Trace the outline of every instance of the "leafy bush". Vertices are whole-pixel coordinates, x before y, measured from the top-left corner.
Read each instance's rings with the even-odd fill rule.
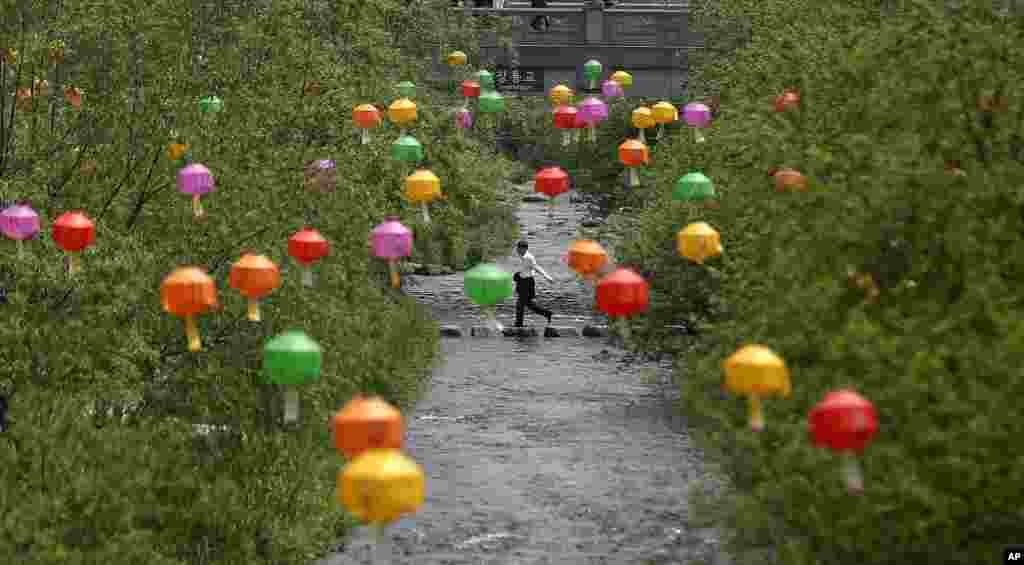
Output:
[[[656,187],[648,192],[639,227],[619,249],[624,259],[653,270],[651,326],[664,319],[691,319],[702,333],[696,341],[679,347],[653,338],[642,346],[686,353],[676,372],[686,410],[700,426],[705,446],[719,457],[736,490],[693,511],[731,530],[731,551],[741,563],[838,563],[891,564],[912,562],[983,563],[1021,534],[1024,478],[1014,441],[1022,432],[1022,304],[1019,282],[1024,262],[1024,172],[1020,152],[1024,109],[1013,86],[1021,81],[1022,21],[996,18],[984,3],[969,3],[953,18],[929,2],[906,2],[901,11],[883,18],[875,1],[837,3],[727,0],[720,3],[725,16],[751,15],[754,41],[732,59],[700,69],[708,91],[721,92],[722,112],[700,147],[684,134],[665,141],[655,154]],[[837,456],[810,445],[806,412],[830,390],[851,386],[877,406],[882,429],[863,455],[867,491],[853,499],[842,489]],[[767,401],[767,431],[747,432],[745,403],[721,392],[721,361],[743,343],[766,344],[785,358],[793,376],[793,397]],[[692,221],[707,221],[721,232],[725,253],[702,268],[675,255],[674,234]],[[670,201],[676,178],[698,169],[716,181],[722,207],[709,210]],[[811,180],[808,193],[776,193],[766,172],[775,167],[797,168]],[[772,111],[772,98],[788,87],[800,90],[803,109],[783,116]],[[848,281],[848,272],[870,275],[878,287],[877,301]],[[1007,96],[1008,108],[984,109],[986,97]]]
[[[467,244],[463,225],[494,214],[499,196],[493,179],[508,175],[509,166],[471,138],[451,143],[450,100],[429,91],[423,59],[404,53],[393,16],[405,4],[386,0],[327,4],[289,1],[187,5],[130,1],[106,4],[6,3],[0,48],[17,50],[17,64],[0,63],[0,201],[28,200],[43,218],[43,232],[19,254],[11,241],[0,252],[0,282],[8,291],[0,334],[0,392],[10,400],[9,430],[0,435],[0,499],[4,508],[0,554],[24,563],[307,563],[345,532],[350,523],[332,497],[338,460],[323,422],[354,392],[380,393],[393,402],[407,404],[436,351],[437,325],[415,304],[388,289],[379,262],[367,256],[367,233],[388,214],[397,213],[419,232],[418,210],[401,200],[400,187],[408,167],[389,158],[394,127],[375,130],[372,144],[359,146],[350,116],[355,104],[394,100],[393,83],[406,78],[419,82],[420,119],[410,130],[420,140],[448,198],[432,207],[439,246],[453,262]],[[301,327],[325,349],[322,381],[302,388],[301,426],[285,433],[278,424],[280,396],[260,375],[261,345],[270,335]],[[187,354],[181,321],[162,311],[158,294],[161,281],[175,266],[202,265],[217,282],[222,309],[199,317],[204,351]],[[244,248],[265,254],[281,266],[284,285],[262,301],[263,323],[245,321],[243,298],[226,284],[228,271]],[[165,154],[173,129],[216,177],[218,191],[204,198],[207,220],[194,222],[186,197],[173,189],[177,166]],[[60,213],[81,208],[96,222],[97,244],[82,255],[82,273],[71,279],[63,272],[61,252],[50,240],[51,223]],[[286,239],[305,224],[316,226],[331,242],[332,253],[318,268],[316,289],[303,288],[286,253]],[[303,190],[303,165],[313,159],[335,159],[338,169],[338,190],[324,195]],[[50,95],[37,94],[33,110],[14,109],[16,88],[28,88],[36,78],[50,80]],[[196,100],[213,93],[225,100],[220,114],[199,115]],[[513,235],[479,229],[477,245],[506,245]],[[57,38],[66,41],[65,61],[51,66],[47,46]],[[84,90],[80,109],[65,103],[64,84]],[[320,96],[303,96],[303,84],[314,79],[323,85]],[[203,436],[199,425],[222,426]],[[421,45],[439,38],[420,35]]]

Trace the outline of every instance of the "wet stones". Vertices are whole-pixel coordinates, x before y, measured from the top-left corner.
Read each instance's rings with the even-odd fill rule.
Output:
[[[546,326],[541,333],[537,328],[527,327],[523,328],[509,327],[503,328],[500,334],[505,337],[538,337],[542,335],[546,338],[573,337],[607,337],[607,329],[603,326],[584,326],[582,333],[579,328],[568,326]],[[467,334],[458,325],[441,325],[440,330],[441,337],[458,338],[463,337]],[[499,335],[496,330],[487,326],[472,326],[469,330],[468,335],[472,337],[494,337]]]
[[[606,337],[608,334],[608,326],[589,325],[585,325],[582,330],[582,335],[585,337]]]
[[[522,197],[522,201],[528,203],[543,203],[548,201],[547,197],[536,194],[529,194]]]
[[[463,333],[461,328],[457,326],[451,325],[444,325],[440,327],[440,335],[443,337],[463,337]]]

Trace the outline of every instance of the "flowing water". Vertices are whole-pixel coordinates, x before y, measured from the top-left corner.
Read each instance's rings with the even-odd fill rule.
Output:
[[[683,531],[689,482],[702,478],[701,457],[672,404],[674,389],[668,382],[668,363],[643,363],[603,338],[571,337],[469,337],[469,326],[483,325],[480,310],[463,295],[462,274],[441,277],[409,277],[407,292],[433,309],[440,323],[461,325],[467,337],[442,339],[442,354],[426,393],[407,417],[406,449],[427,475],[427,501],[419,512],[387,528],[389,564],[680,564],[715,551],[716,537]],[[523,203],[518,210],[520,225],[538,262],[556,281],[550,284],[538,276],[538,303],[555,311],[553,326],[576,326],[603,322],[593,309],[593,292],[577,279],[562,259],[586,212],[584,206],[561,196],[551,218],[546,203]],[[344,548],[320,565],[370,563],[370,534],[362,527]],[[498,318],[506,327],[514,323],[514,299],[497,308]],[[511,251],[497,263],[512,272],[518,258]],[[542,331],[546,321],[527,312],[527,323]]]

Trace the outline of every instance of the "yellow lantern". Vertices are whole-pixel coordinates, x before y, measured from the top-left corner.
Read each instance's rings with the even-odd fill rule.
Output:
[[[760,399],[765,396],[772,394],[788,397],[791,393],[790,375],[783,359],[766,347],[758,345],[748,345],[739,349],[721,364],[726,375],[726,388],[734,393],[747,396],[749,401],[751,429],[758,432],[764,428],[764,418]]]
[[[656,139],[661,139],[664,131],[664,125],[675,121],[678,115],[678,111],[675,106],[670,103],[665,101],[661,101],[654,105],[652,109],[653,117],[655,121],[659,126],[656,137]]]
[[[337,479],[336,498],[350,513],[366,524],[376,526],[379,534],[389,524],[419,509],[425,501],[425,478],[422,468],[414,461],[397,449],[386,449],[374,448],[366,451],[358,456],[339,472]]]
[[[651,109],[645,106],[641,106],[632,111],[631,119],[633,126],[639,129],[639,141],[646,143],[644,130],[654,126],[657,123]]]
[[[630,87],[633,83],[633,77],[629,73],[621,70],[615,72],[611,75],[610,79],[617,82],[624,88]]]
[[[465,65],[467,61],[467,56],[464,52],[460,51],[454,51],[447,56],[446,61],[449,66],[456,66]]]
[[[428,204],[442,196],[439,178],[429,170],[425,169],[421,169],[416,171],[405,179],[405,195],[408,200],[415,204],[420,204],[422,208],[423,218],[425,223],[430,223],[430,219],[428,209]]]
[[[705,259],[720,255],[723,251],[720,239],[720,234],[706,222],[691,223],[677,233],[677,248],[679,254],[699,264],[703,264]]]
[[[170,161],[175,162],[182,158],[190,147],[186,144],[175,142],[167,145],[166,154]]]
[[[552,88],[550,92],[550,99],[555,106],[569,104],[573,95],[573,91],[565,85],[559,84]]]
[[[401,126],[402,134],[404,135],[406,125],[415,122],[417,118],[417,107],[415,103],[407,98],[402,98],[392,103],[388,109],[388,116],[391,121]]]

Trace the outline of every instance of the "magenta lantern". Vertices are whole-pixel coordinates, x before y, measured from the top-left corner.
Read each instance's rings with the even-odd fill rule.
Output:
[[[579,113],[580,117],[587,126],[589,130],[589,138],[591,142],[596,142],[596,124],[604,120],[608,117],[608,108],[606,104],[598,98],[592,97],[586,97],[580,104],[580,108]]]
[[[399,222],[399,217],[391,216],[371,231],[371,240],[373,255],[388,261],[392,286],[400,289],[400,279],[397,264],[398,258],[410,256],[412,248],[412,232]]]
[[[695,140],[698,143],[703,143],[705,139],[699,130],[705,128],[711,123],[712,115],[710,108],[706,105],[698,102],[693,102],[687,104],[684,108],[684,119],[690,127],[694,128]]]
[[[40,230],[40,222],[38,214],[26,203],[20,203],[12,206],[0,212],[0,230],[5,236],[18,242],[18,256],[23,258],[23,241],[34,237]]]
[[[184,193],[192,195],[192,206],[195,219],[201,219],[204,215],[204,211],[200,202],[200,196],[215,191],[215,183],[214,178],[208,168],[201,164],[197,163],[192,163],[179,170],[177,177],[177,185],[178,191]]]
[[[602,83],[602,93],[606,98],[620,97],[624,96],[623,88],[619,82],[612,80],[607,80]]]
[[[467,107],[463,107],[456,110],[455,117],[455,123],[457,128],[462,129],[471,129],[473,124],[473,119],[471,111]]]

